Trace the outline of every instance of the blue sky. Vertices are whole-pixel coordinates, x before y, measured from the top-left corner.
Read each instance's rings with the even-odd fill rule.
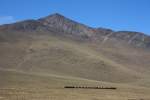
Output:
[[[150,0],[0,0],[0,24],[10,23],[22,20],[29,19],[37,19],[41,17],[49,15],[57,12],[58,13],[62,14],[67,17],[92,27],[101,27],[110,28],[117,31],[120,30],[136,31],[143,32],[147,34],[150,34]]]

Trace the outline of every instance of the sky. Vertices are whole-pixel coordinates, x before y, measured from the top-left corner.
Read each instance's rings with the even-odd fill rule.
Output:
[[[142,32],[150,35],[150,0],[0,0],[0,24],[15,23],[13,22],[29,19],[37,19],[55,13],[59,13],[71,19],[87,25],[93,27],[97,27],[110,28],[116,31],[124,30],[127,31],[133,31]]]

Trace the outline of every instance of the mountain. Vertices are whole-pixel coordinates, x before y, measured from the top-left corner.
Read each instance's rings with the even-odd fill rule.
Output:
[[[150,88],[150,36],[144,34],[139,32],[121,31],[115,31],[110,29],[104,28],[94,28],[80,23],[67,18],[57,13],[35,20],[28,20],[17,22],[12,24],[0,25],[0,80],[4,80],[0,82],[0,88],[18,88],[22,87],[27,88],[39,88],[39,87],[43,88],[62,87],[66,84],[73,85],[81,85],[85,84],[90,85],[113,85],[119,87],[123,89],[126,88],[132,94],[130,87],[138,89],[144,88],[143,92],[146,91],[145,88]],[[118,92],[123,91],[127,91],[125,90],[118,90]]]
[[[77,39],[88,40],[103,42],[107,41],[108,39],[113,40],[113,38],[116,42],[116,40],[124,42],[127,44],[130,44],[134,46],[139,47],[149,48],[150,46],[150,36],[146,35],[143,33],[137,32],[123,31],[119,31],[117,32],[110,29],[100,28],[93,28],[69,19],[60,14],[56,13],[43,18],[41,18],[37,20],[28,20],[11,24],[1,26],[0,29],[2,31],[25,31],[23,32],[34,31],[54,31],[62,35],[66,35],[76,37]]]
[[[9,68],[19,66],[17,65],[12,65],[19,60],[21,69],[31,69],[27,67],[32,66],[37,70],[39,65],[41,66],[40,70],[47,70],[48,66],[55,65],[57,68],[57,62],[56,64],[57,59],[62,57],[63,58],[59,61],[63,63],[58,63],[59,66],[72,66],[73,67],[64,68],[65,73],[74,73],[70,70],[74,67],[76,67],[75,71],[76,70],[82,75],[79,69],[80,69],[84,66],[91,66],[93,67],[90,73],[93,71],[97,71],[97,68],[99,68],[100,72],[104,74],[104,76],[99,76],[99,72],[96,72],[94,76],[90,74],[85,75],[97,80],[104,78],[109,74],[101,70],[101,67],[107,68],[103,66],[108,66],[109,70],[105,71],[110,71],[112,76],[116,74],[111,72],[112,71],[110,66],[123,66],[127,65],[126,67],[136,69],[140,66],[144,67],[140,69],[141,72],[147,70],[149,65],[149,59],[150,37],[142,33],[137,32],[123,31],[119,31],[117,32],[110,29],[102,28],[93,28],[77,22],[67,18],[57,13],[35,20],[27,20],[11,24],[4,25],[0,26],[0,42],[2,45],[0,53],[5,54],[6,52],[6,55],[0,57],[5,60],[1,60],[1,64],[2,68],[5,66]],[[46,68],[42,68],[43,64],[37,64],[43,62],[48,63]],[[26,56],[31,56],[30,61],[24,61],[24,59],[27,59]],[[46,61],[51,59],[55,61],[53,63]],[[11,57],[17,57],[14,62]],[[8,52],[13,54],[8,55],[7,51]],[[50,39],[54,40],[49,43]],[[33,56],[38,56],[37,59]],[[86,65],[87,60],[89,64]],[[8,65],[10,61],[12,64]],[[123,78],[127,76],[122,75]],[[8,46],[12,44],[14,46]],[[85,46],[89,44],[89,47]],[[52,55],[51,52],[55,52]],[[132,55],[131,52],[135,52]],[[139,51],[142,54],[138,54]],[[46,58],[42,58],[46,55]],[[22,53],[24,54],[19,54],[19,52]],[[79,43],[82,44],[83,45],[79,45]],[[48,54],[51,56],[49,58]],[[100,57],[103,55],[105,57]],[[62,69],[60,67],[58,70]],[[84,74],[88,72],[85,71]],[[110,64],[114,63],[115,65]],[[39,56],[39,60],[37,60]],[[33,66],[37,66],[37,68],[35,67]],[[132,66],[136,66],[135,68]],[[83,71],[85,68],[83,67]],[[51,68],[48,69],[51,70]],[[112,69],[115,70],[115,68]],[[15,47],[17,48],[12,48]],[[129,72],[124,72],[127,73]]]

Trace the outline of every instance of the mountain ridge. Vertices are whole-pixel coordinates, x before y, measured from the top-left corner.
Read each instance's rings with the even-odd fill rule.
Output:
[[[126,42],[126,44],[130,44],[137,47],[148,48],[150,48],[150,36],[140,32],[126,31],[115,31],[110,29],[102,28],[96,28],[90,27],[88,26],[72,20],[58,13],[54,13],[54,14],[35,20],[27,20],[11,24],[1,25],[0,27],[0,31],[10,30],[11,31],[46,31],[53,30],[66,35],[70,35],[74,37],[79,38],[83,40],[87,40],[98,41],[102,43],[106,42],[109,39],[114,39],[121,41]]]

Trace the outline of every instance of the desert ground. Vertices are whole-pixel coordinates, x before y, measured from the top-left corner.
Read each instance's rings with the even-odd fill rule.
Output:
[[[14,72],[16,71],[1,71],[0,80],[1,80],[0,87],[1,85],[0,92],[0,100],[150,100],[150,89],[143,87],[129,85],[119,84],[114,84],[105,82],[101,82],[90,80],[79,78],[73,77],[53,76],[55,75],[49,76],[36,75]],[[116,90],[94,89],[70,89],[64,88],[65,85],[84,86],[113,86],[117,88]]]

